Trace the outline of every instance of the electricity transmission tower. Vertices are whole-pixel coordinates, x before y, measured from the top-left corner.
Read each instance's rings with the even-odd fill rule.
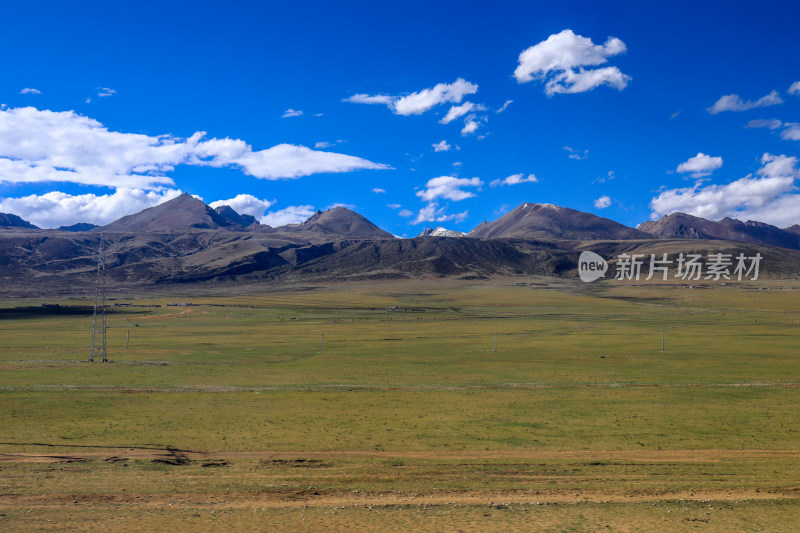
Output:
[[[102,362],[108,362],[107,358],[106,343],[106,295],[105,268],[103,244],[103,234],[101,234],[98,252],[97,278],[92,325],[91,345],[90,349],[89,362],[93,362],[96,351],[97,323],[98,307],[100,310],[101,318],[102,342],[100,353],[102,357]]]

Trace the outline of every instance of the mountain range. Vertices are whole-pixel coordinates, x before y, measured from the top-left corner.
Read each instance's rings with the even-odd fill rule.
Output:
[[[303,223],[272,227],[260,223],[252,216],[239,214],[229,206],[213,208],[187,194],[100,227],[80,224],[55,230],[38,228],[14,215],[0,215],[0,293],[24,295],[90,291],[96,277],[98,242],[103,235],[108,279],[116,288],[194,282],[241,282],[270,283],[447,276],[462,279],[481,279],[495,276],[566,275],[576,270],[578,253],[588,248],[608,258],[621,253],[653,253],[704,252],[718,250],[763,254],[774,276],[800,276],[800,227],[778,228],[764,223],[723,219],[717,222],[678,213],[631,228],[596,215],[554,205],[525,203],[494,221],[482,223],[467,234],[443,228],[429,228],[413,239],[397,239],[356,212],[343,207],[317,212]]]
[[[648,221],[638,225],[637,229],[657,237],[666,238],[711,239],[759,243],[788,248],[800,249],[800,226],[796,225],[783,229],[762,222],[752,221],[742,221],[726,217],[718,221],[712,221],[678,212],[663,217],[656,221]]]

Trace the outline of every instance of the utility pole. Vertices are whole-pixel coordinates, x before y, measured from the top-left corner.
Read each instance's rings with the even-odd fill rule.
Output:
[[[97,277],[93,316],[89,362],[94,362],[95,354],[97,350],[96,344],[97,328],[97,317],[99,308],[101,314],[102,344],[100,351],[102,358],[102,362],[108,362],[107,358],[106,313],[106,294],[105,269],[103,243],[104,235],[101,233],[98,254]]]
[[[323,348],[324,332],[321,332],[320,341],[320,352],[318,353],[322,354],[323,352]]]
[[[663,332],[662,335],[661,351],[664,352],[664,340],[665,336]]]

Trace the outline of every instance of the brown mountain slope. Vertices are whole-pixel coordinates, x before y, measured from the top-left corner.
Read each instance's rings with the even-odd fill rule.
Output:
[[[656,221],[648,221],[639,225],[637,229],[660,238],[717,239],[735,241],[759,243],[795,249],[800,249],[800,233],[795,233],[762,222],[750,221],[743,222],[739,220],[726,217],[718,221],[713,221],[678,212],[663,217]]]
[[[257,220],[254,216],[246,214],[240,214],[231,207],[227,205],[223,205],[218,207],[214,208],[215,212],[234,223],[238,224],[245,227],[258,224]]]
[[[649,235],[611,220],[588,213],[549,204],[525,203],[493,222],[485,222],[471,231],[467,236],[479,238],[552,239],[571,239],[586,240],[609,239],[636,239],[649,238]]]
[[[394,239],[393,235],[383,230],[358,213],[343,207],[335,207],[324,212],[318,211],[311,217],[301,224],[292,224],[274,228],[276,233],[290,235],[296,238],[302,238],[312,242],[321,242],[344,239],[374,240],[379,239]]]
[[[38,227],[32,224],[18,216],[13,214],[0,213],[0,227],[12,227],[19,228],[38,229]]]
[[[242,229],[240,225],[221,215],[201,201],[185,193],[180,196],[156,206],[131,215],[126,216],[99,228],[94,228],[93,232],[130,233],[153,232],[174,232],[178,230],[217,229]]]

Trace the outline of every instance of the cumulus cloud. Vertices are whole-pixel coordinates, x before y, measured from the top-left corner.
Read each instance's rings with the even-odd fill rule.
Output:
[[[35,88],[23,88],[20,92],[19,94],[32,94],[37,95],[41,94],[41,91]]]
[[[777,91],[773,91],[755,101],[743,101],[738,94],[731,94],[722,96],[710,107],[706,110],[711,114],[715,114],[726,111],[740,112],[756,108],[764,107],[784,103]]]
[[[438,143],[433,144],[432,146],[435,152],[449,151],[451,149],[451,145],[445,140],[443,140]]]
[[[485,106],[479,104],[475,104],[471,102],[466,102],[458,106],[452,106],[447,113],[439,122],[442,124],[447,124],[473,111],[482,111],[486,109]]]
[[[182,191],[174,189],[164,189],[147,191],[133,188],[119,188],[112,194],[99,195],[91,194],[73,195],[58,191],[54,191],[41,195],[32,195],[14,198],[5,198],[0,201],[0,212],[14,213],[40,227],[50,228],[82,222],[86,222],[98,225],[104,225],[122,217],[162,203],[180,195]]]
[[[773,130],[780,128],[782,126],[782,122],[777,119],[756,119],[748,122],[748,124],[744,127],[749,128],[767,128]]]
[[[494,187],[501,186],[511,185],[515,185],[523,183],[538,183],[538,178],[534,174],[530,174],[526,177],[524,173],[520,173],[511,175],[503,179],[497,179],[490,182],[490,186]]]
[[[310,205],[301,205],[299,206],[290,206],[280,210],[269,212],[261,218],[261,223],[274,227],[282,226],[288,224],[302,223],[315,213],[314,207]]]
[[[398,212],[398,216],[405,217],[409,217],[414,216],[414,212],[410,210],[407,209],[403,209]]]
[[[603,209],[608,207],[611,205],[612,201],[610,197],[606,195],[597,198],[594,202],[594,206],[598,209]]]
[[[464,211],[459,213],[447,214],[445,207],[439,207],[437,203],[432,202],[421,208],[412,224],[419,224],[425,222],[442,222],[449,221],[462,222],[468,215],[468,211]]]
[[[386,190],[382,188],[374,188],[373,187],[372,192],[376,194],[381,194],[386,193]]]
[[[415,194],[425,201],[432,202],[438,198],[442,198],[454,201],[459,201],[476,196],[473,192],[463,190],[464,187],[480,187],[484,183],[478,178],[458,178],[450,176],[441,176],[428,180],[425,189],[419,191]]]
[[[475,115],[469,115],[465,120],[464,126],[461,131],[461,136],[466,136],[476,132],[478,128],[482,125],[481,119]]]
[[[800,95],[800,81],[796,81],[788,88],[788,93],[794,95]]]
[[[264,216],[266,210],[275,203],[275,200],[260,199],[250,194],[239,194],[233,198],[226,200],[221,200],[215,201],[209,204],[210,207],[215,208],[225,205],[228,205],[238,213],[251,215],[259,219]]]
[[[800,222],[800,194],[796,194],[795,181],[800,174],[797,168],[798,158],[784,155],[774,155],[766,153],[761,158],[762,166],[755,176],[750,175],[725,185],[708,185],[666,190],[651,200],[652,218],[680,211],[696,216],[715,220],[727,216],[742,219],[758,220],[783,227]]]
[[[780,134],[781,138],[785,140],[789,140],[800,141],[800,123],[785,123],[784,125],[785,129]]]
[[[290,108],[286,110],[282,116],[282,118],[296,117],[301,116],[303,115],[303,111]]]
[[[506,100],[506,102],[498,109],[496,111],[497,114],[504,112],[510,105],[512,102],[513,104],[513,100]]]
[[[678,165],[677,172],[682,173],[689,173],[694,178],[698,178],[710,175],[715,170],[719,169],[723,163],[722,157],[712,157],[700,152],[695,156],[690,158],[686,161]]]
[[[602,45],[597,45],[589,38],[575,34],[572,30],[566,29],[559,33],[551,35],[545,40],[523,51],[519,57],[519,64],[513,73],[518,83],[525,83],[536,80],[545,82],[545,94],[552,95],[558,93],[578,93],[588,91],[602,85],[607,85],[623,91],[631,78],[623,73],[616,67],[590,68],[606,63],[608,58],[626,52],[626,44],[616,37],[611,37]]]
[[[378,95],[356,94],[343,100],[347,102],[367,104],[382,104],[387,106],[393,113],[404,116],[421,114],[438,105],[449,103],[460,103],[465,95],[477,93],[478,85],[469,82],[459,77],[454,83],[440,83],[431,88],[426,89],[403,96]]]
[[[95,120],[72,111],[58,112],[26,107],[0,110],[0,183],[65,182],[113,187],[150,188],[173,185],[173,180],[165,175],[179,165],[240,168],[247,175],[267,179],[295,178],[317,173],[346,172],[361,169],[385,169],[390,167],[353,156],[329,152],[315,151],[303,146],[280,144],[266,150],[254,151],[250,145],[239,139],[205,139],[205,132],[198,132],[185,139],[168,135],[152,136],[111,131]]]
[[[113,89],[104,87],[97,87],[96,90],[98,91],[97,94],[98,97],[108,97],[112,96],[117,93],[117,91]]]

